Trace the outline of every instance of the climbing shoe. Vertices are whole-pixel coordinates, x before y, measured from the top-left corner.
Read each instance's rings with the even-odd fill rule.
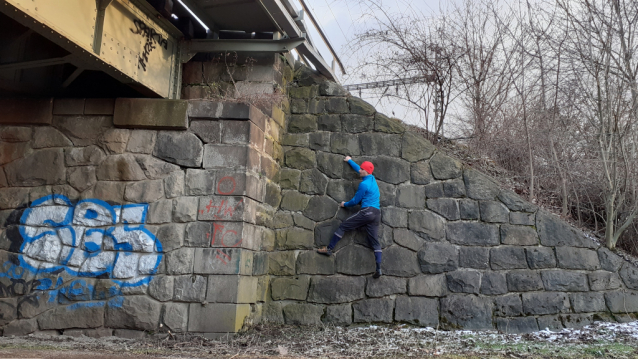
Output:
[[[381,269],[377,269],[372,277],[376,279],[381,277],[382,275]]]
[[[327,247],[324,247],[317,249],[317,253],[328,256],[332,256],[333,253],[331,249]]]

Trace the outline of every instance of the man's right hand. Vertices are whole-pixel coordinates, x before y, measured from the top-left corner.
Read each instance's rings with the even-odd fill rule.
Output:
[[[352,159],[351,158],[350,156],[346,156],[344,159],[344,162],[346,162]]]

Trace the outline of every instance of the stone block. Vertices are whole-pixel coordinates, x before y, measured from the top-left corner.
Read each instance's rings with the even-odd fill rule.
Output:
[[[401,208],[387,207],[382,209],[382,217],[381,219],[383,223],[395,228],[407,227],[408,223],[408,210]]]
[[[474,222],[456,222],[447,224],[447,238],[451,243],[463,245],[494,246],[500,243],[499,229],[497,225]]]
[[[285,162],[286,166],[297,169],[302,170],[311,169],[316,166],[316,157],[315,153],[311,150],[306,148],[292,148],[285,151]]]
[[[257,300],[258,277],[239,275],[210,275],[208,278],[208,285],[205,294],[206,301],[210,303],[255,303]]]
[[[493,304],[491,298],[478,297],[473,295],[453,294],[441,299],[441,321],[443,329],[452,329],[481,330],[492,329],[492,318]]]
[[[55,98],[53,104],[53,115],[80,115],[84,114],[85,100],[84,98]]]
[[[124,298],[122,305],[118,307],[112,306],[107,306],[106,315],[105,326],[112,328],[121,328],[139,330],[156,330],[158,327],[162,305],[147,297],[143,296],[130,296]]]
[[[479,201],[480,212],[482,221],[492,223],[509,223],[509,212],[507,208],[502,203],[495,201]]]
[[[472,199],[479,200],[493,200],[500,192],[500,191],[496,183],[488,177],[473,169],[468,168],[464,170],[463,177],[465,183],[467,196]]]
[[[129,98],[116,98],[113,116],[113,123],[117,126],[143,128],[163,128],[188,129],[188,102],[181,100],[155,99]]]
[[[248,208],[252,202],[243,197],[237,196],[209,196],[205,197],[199,197],[198,220],[210,221],[211,220],[238,221],[242,221],[248,214]]]
[[[425,199],[426,201],[425,191],[423,186],[411,185],[402,185],[397,187],[396,204],[399,207],[406,208],[421,209],[425,207]]]
[[[8,185],[14,187],[36,186],[62,184],[66,183],[66,171],[64,165],[64,156],[63,149],[44,149],[35,151],[27,156],[4,165],[4,169]]]
[[[627,261],[619,272],[620,276],[625,284],[629,289],[638,290],[638,268]]]
[[[485,269],[489,269],[490,257],[490,249],[483,247],[460,247],[459,266],[463,268]]]
[[[157,230],[156,237],[162,244],[162,252],[168,252],[172,251],[183,246],[184,240],[184,236],[185,226],[181,224],[170,223],[160,226]]]
[[[439,274],[435,275],[424,275],[413,277],[408,280],[408,294],[412,296],[442,297],[448,294],[447,280],[445,274]]]
[[[274,229],[278,229],[287,228],[293,226],[294,222],[291,214],[287,212],[276,212],[273,218],[272,225]],[[285,242],[285,234],[283,238]]]
[[[504,247],[492,248],[490,251],[490,265],[492,270],[515,269],[527,269],[527,263],[524,248],[516,246],[502,246]]]
[[[203,165],[204,168],[218,168],[223,169],[237,167],[245,167],[250,168],[255,166],[259,169],[258,155],[254,150],[242,145],[224,145],[226,146],[208,144],[204,146]],[[258,158],[253,159],[255,156]]]
[[[317,167],[322,173],[331,178],[341,178],[343,175],[343,156],[322,152],[317,152]]]
[[[478,294],[479,292],[481,280],[481,273],[474,271],[454,271],[446,275],[447,284],[448,288],[451,292],[460,293],[471,293]]]
[[[459,258],[459,252],[458,247],[446,243],[426,242],[425,247],[418,252],[418,259],[423,273],[430,274],[434,274],[452,271],[456,270],[458,268]]]
[[[75,146],[87,146],[96,144],[100,136],[105,132],[113,128],[112,116],[89,116],[71,115],[69,116],[56,116],[53,120],[53,125],[70,139]]]
[[[138,181],[148,179],[134,156],[130,154],[121,154],[119,155],[115,155],[109,156],[101,163],[97,169],[96,175],[98,180],[115,181]]]
[[[174,279],[173,301],[188,302],[202,302],[206,297],[206,291],[207,281],[206,277],[195,275],[186,275],[182,276],[176,276]]]
[[[319,115],[317,122],[318,126],[318,130],[322,131],[341,132],[341,116],[333,114],[325,114],[320,116]]]
[[[352,323],[352,308],[350,304],[336,305],[331,305],[326,307],[326,314],[322,320],[326,323],[331,323],[335,325],[348,325]]]
[[[294,303],[283,306],[283,313],[286,324],[301,325],[322,325],[321,318],[324,313],[324,306],[304,303]]]
[[[321,151],[330,151],[330,132],[314,132],[309,135],[309,147],[314,150]]]
[[[100,148],[96,146],[86,146],[88,147],[74,148],[69,148],[65,149],[65,161],[66,165],[70,167],[75,166],[86,166],[88,165],[92,166],[99,165],[103,161],[106,156]]]
[[[310,230],[314,230],[315,226],[315,222],[307,218],[301,214],[299,213],[293,213],[293,219],[295,226]]]
[[[152,224],[164,223],[168,223],[172,221],[172,212],[173,202],[171,199],[167,199],[154,202],[149,204],[147,219],[147,223]],[[104,192],[111,190],[111,189],[107,187]],[[99,181],[96,187],[100,185]],[[104,197],[97,197],[100,198]]]
[[[199,303],[191,303],[189,309],[188,332],[216,333],[226,333],[239,331],[243,326],[245,318],[250,314],[251,310],[250,304],[210,303],[204,306]]]
[[[462,175],[462,163],[457,160],[438,152],[430,159],[430,165],[434,178],[440,180],[444,180],[457,178]]]
[[[350,113],[357,114],[369,116],[376,114],[376,109],[372,105],[357,97],[352,96],[347,98],[350,106]]]
[[[440,198],[436,199],[427,199],[427,208],[451,221],[458,220],[460,219],[460,215],[459,208],[457,201],[453,199],[449,198]]]
[[[443,182],[443,192],[446,197],[457,198],[462,198],[466,196],[465,185],[462,179],[453,179],[455,180],[450,180]]]
[[[536,227],[542,245],[550,247],[561,246],[569,246],[591,248],[598,247],[592,240],[586,238],[582,233],[556,217],[544,211],[539,211],[536,216]]]
[[[282,137],[280,144],[284,146],[303,147],[309,147],[309,133],[285,133]]]
[[[263,304],[262,315],[261,322],[268,324],[284,324],[284,320],[282,308],[282,302],[276,302],[270,301],[272,302],[267,302]]]
[[[554,252],[552,248],[542,247],[529,247],[525,248],[527,261],[529,268],[533,269],[556,268],[556,260]]]
[[[337,204],[334,200],[327,196],[313,196],[309,201],[307,206],[303,212],[304,215],[309,218],[316,222],[324,221],[325,220],[334,217],[336,213],[339,208],[339,204]],[[282,202],[282,209],[283,207],[283,200]],[[285,195],[284,198],[285,201]]]
[[[598,248],[598,255],[601,266],[604,270],[612,272],[617,272],[622,266],[625,262],[625,260],[605,247]]]
[[[622,291],[617,291],[605,292],[605,301],[607,306],[612,313],[619,314],[634,313],[638,312],[638,291]]]
[[[65,147],[72,146],[72,143],[66,136],[56,129],[52,127],[37,127],[33,136],[32,148],[38,149],[40,148],[61,147]]]
[[[196,197],[181,197],[173,200],[173,220],[176,222],[191,222],[196,220],[197,216],[198,198]]]
[[[606,303],[605,302],[604,293],[592,292],[586,293],[574,293],[570,294],[571,301],[572,307],[574,312],[578,313],[589,312],[603,312],[607,311]]]
[[[395,118],[390,118],[383,114],[377,112],[375,115],[375,125],[374,130],[378,132],[391,133],[395,133],[400,134],[406,131],[405,125],[399,120]]]
[[[312,277],[307,301],[313,303],[324,303],[328,304],[337,303],[345,303],[364,298],[365,283],[366,279],[362,277],[347,277],[334,276],[330,277]]]
[[[162,180],[151,180],[147,181],[141,181],[127,184],[124,194],[124,199],[127,201],[137,203],[148,203],[157,201],[164,198],[164,184]]]
[[[184,182],[185,188],[185,194],[193,196],[197,196],[213,194],[215,193],[216,171],[211,170],[191,169],[187,169]]]
[[[194,265],[193,272],[199,274],[239,274],[248,275],[252,274],[252,270],[253,252],[240,248],[194,248]]]
[[[0,124],[19,124],[23,125],[36,124],[51,124],[53,115],[53,98],[4,98],[0,100],[0,109],[2,109],[3,116],[0,119]]]
[[[187,329],[188,313],[188,309],[189,305],[180,303],[165,303],[162,312],[162,322],[171,332],[178,333],[185,332]]]
[[[425,159],[429,159],[434,154],[435,148],[427,139],[425,139],[422,135],[410,132],[403,133],[402,143],[402,147],[401,158],[402,158],[410,162],[417,162]]]
[[[592,324],[594,319],[594,314],[565,314],[560,316],[566,328],[580,329],[585,326]]]
[[[95,170],[95,167],[75,167],[67,169],[67,179],[69,184],[75,189],[80,192],[82,192],[87,189],[93,186],[97,181]]]
[[[549,314],[568,313],[570,310],[570,304],[568,294],[557,292],[537,292],[535,293],[522,293],[523,312],[527,315],[542,315]]]
[[[411,277],[421,273],[417,257],[417,253],[405,248],[397,246],[391,246],[383,251],[383,258],[382,267],[383,273],[391,276],[406,277]],[[339,261],[337,261],[337,265],[339,266]]]
[[[536,222],[534,221],[536,221],[535,217],[536,217],[535,213],[514,212],[510,212],[510,224],[515,225],[534,226]]]
[[[153,152],[153,155],[168,162],[187,167],[200,167],[204,156],[204,147],[201,141],[195,134],[187,132],[165,131],[159,131]],[[211,156],[207,153],[207,159]]]
[[[462,199],[458,201],[460,214],[461,219],[468,220],[479,220],[480,216],[479,206],[477,201],[469,199]]]
[[[522,309],[522,302],[521,298],[519,294],[510,294],[502,296],[496,297],[494,300],[494,314],[497,316],[502,317],[519,316],[523,314]]]
[[[409,162],[395,158],[383,156],[377,156],[372,158],[366,159],[371,161],[374,164],[375,168],[374,174],[377,179],[387,183],[398,184],[408,181],[410,178],[410,166]]]
[[[375,260],[374,253],[368,249],[360,246],[354,246],[350,245],[336,252],[336,272],[349,275],[363,275],[373,273],[375,270]]]
[[[348,104],[345,97],[334,97],[332,98],[327,98],[324,103],[326,112],[329,113],[339,113],[343,114],[348,112]]]
[[[295,251],[284,251],[282,252],[276,252],[270,253],[269,258],[269,274],[274,275],[296,275],[295,265],[296,261]]]
[[[507,206],[509,210],[514,211],[526,212],[531,213],[535,212],[538,208],[537,206],[520,198],[518,195],[510,191],[504,190],[498,194],[498,199]]]
[[[622,288],[622,282],[620,276],[616,273],[609,272],[605,271],[596,271],[594,272],[588,273],[588,278],[589,286],[592,291],[596,291],[611,290]]]
[[[509,291],[514,292],[523,292],[540,290],[544,289],[543,283],[540,276],[538,272],[533,271],[529,270],[517,270],[506,273],[507,281],[507,287]]]
[[[273,278],[271,281],[271,294],[273,300],[306,300],[308,294],[309,282],[309,276],[296,276],[298,277],[286,278]]]
[[[558,265],[558,267],[568,269],[574,269],[593,270],[600,269],[600,264],[597,252],[594,250],[570,247],[556,247],[556,254]]]
[[[132,130],[126,146],[126,151],[128,152],[146,154],[151,154],[153,150],[155,143],[157,132],[155,131],[143,130],[137,129],[133,131]]]
[[[409,249],[413,251],[419,251],[422,247],[425,241],[420,237],[416,235],[411,231],[406,229],[400,228],[396,228],[392,232],[393,241],[397,244],[401,246]]]
[[[371,278],[367,278],[366,295],[370,297],[383,297],[388,295],[399,294],[405,294],[406,290],[407,280],[402,278],[398,278],[386,276],[381,277],[376,279]]]
[[[283,236],[277,238],[276,243],[278,249],[285,249],[289,250],[294,249],[312,249],[314,242],[314,235],[312,231],[307,230],[300,228],[291,228],[283,231]]]
[[[373,118],[369,116],[365,116],[356,114],[341,114],[342,131],[348,133],[357,133],[366,132],[372,130],[374,123]]]
[[[322,82],[319,86],[319,94],[323,96],[346,96],[348,93],[343,87],[335,82],[331,81],[324,81],[326,82]]]
[[[194,248],[180,248],[170,252],[166,254],[167,273],[172,275],[179,274],[188,274],[193,272]]]
[[[381,298],[377,299],[365,299],[352,304],[354,320],[355,323],[374,323],[376,322],[391,323],[393,318],[394,303],[394,299],[388,298]]]
[[[587,274],[579,272],[560,270],[549,270],[547,271],[542,271],[541,276],[546,290],[551,291],[589,291]]]
[[[126,149],[129,138],[132,130],[122,129],[109,129],[103,133],[98,140],[98,144],[109,154],[119,153],[123,153]],[[67,140],[69,144],[72,142]]]
[[[558,315],[549,315],[545,316],[537,316],[537,320],[540,330],[561,331],[563,327],[562,321]]]
[[[293,133],[308,133],[313,132],[318,130],[318,125],[317,116],[308,114],[301,115],[291,115],[288,125],[288,132]]]
[[[314,274],[331,275],[335,273],[335,256],[328,257],[317,253],[314,251],[308,251],[299,254],[297,258],[296,269],[298,274]]]
[[[496,318],[496,327],[499,332],[506,334],[519,334],[535,332],[539,330],[538,323],[534,317],[523,317],[519,318]]]
[[[428,161],[420,161],[422,162],[411,163],[411,182],[414,184],[426,185],[433,181],[434,181],[430,168]]]
[[[439,322],[439,304],[437,299],[420,298],[400,296],[396,298],[395,309],[395,321],[406,322],[422,326],[438,327]]]
[[[394,206],[396,199],[396,187],[391,184],[386,183],[381,181],[377,181],[377,184],[381,193],[380,198],[380,205],[382,208],[392,206]],[[352,195],[349,196],[348,199],[352,198],[356,192],[356,188],[354,187],[355,183],[350,182],[352,191]],[[345,188],[347,192],[350,188]],[[350,194],[348,191],[348,195]]]
[[[104,307],[75,305],[76,304],[64,307],[60,306],[41,315],[37,319],[40,330],[75,328],[95,328],[110,324],[121,325],[117,318],[110,318],[105,324],[105,312]],[[128,309],[134,309],[127,305],[132,300],[125,300],[122,306],[123,310]],[[140,308],[135,308],[136,310],[132,311],[130,315],[144,315],[137,312]]]
[[[171,300],[173,298],[174,288],[174,276],[161,276],[154,276],[152,280],[149,283],[149,295],[155,299],[163,302]]]
[[[537,245],[539,241],[537,233],[533,227],[521,226],[504,224],[500,226],[501,239],[501,243],[505,244],[518,245]]]
[[[360,146],[362,155],[367,156],[384,155],[394,157],[399,157],[401,148],[401,139],[399,135],[391,135],[380,133],[365,133],[360,135],[359,136]],[[346,122],[344,120],[344,126],[346,126]]]
[[[330,149],[332,153],[340,154],[348,156],[356,156],[360,155],[360,149],[358,137],[357,135],[342,133],[332,133],[330,141]]]
[[[413,231],[417,232],[426,239],[437,240],[441,240],[445,238],[446,226],[445,220],[437,214],[427,210],[417,211],[416,210],[408,213],[408,228]]]
[[[317,169],[309,169],[301,172],[299,189],[300,192],[311,195],[324,195],[326,192],[326,188],[328,183],[328,179]]]
[[[7,142],[0,142],[0,151],[2,151],[2,157],[0,157],[0,165],[6,164],[23,157],[30,152],[29,146],[28,142],[15,143]],[[6,178],[5,180],[2,182],[6,182]]]
[[[0,139],[5,143],[27,142],[31,140],[33,132],[33,130],[31,127],[13,126],[3,126],[0,130]]]

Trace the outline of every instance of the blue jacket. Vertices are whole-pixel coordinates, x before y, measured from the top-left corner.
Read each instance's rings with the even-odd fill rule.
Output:
[[[351,207],[361,203],[361,208],[370,207],[380,209],[380,192],[375,177],[371,174],[364,177],[362,182],[361,182],[355,195],[352,199],[344,204],[345,207]],[[358,173],[361,168],[352,160],[347,161],[353,169]]]

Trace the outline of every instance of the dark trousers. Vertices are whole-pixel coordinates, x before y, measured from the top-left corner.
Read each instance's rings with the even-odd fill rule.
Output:
[[[346,231],[354,230],[361,227],[365,227],[367,234],[367,239],[374,251],[377,262],[381,262],[381,246],[378,240],[378,230],[380,222],[381,214],[379,209],[372,207],[365,207],[358,212],[341,223],[328,246],[331,250],[335,247],[338,241],[342,238]]]

